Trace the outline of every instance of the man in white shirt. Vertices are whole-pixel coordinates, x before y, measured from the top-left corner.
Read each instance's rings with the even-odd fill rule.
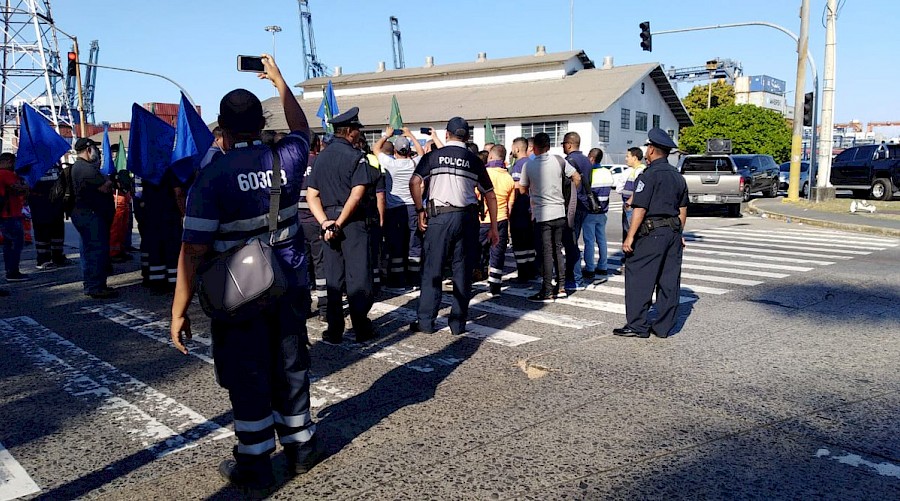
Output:
[[[388,126],[384,136],[375,143],[373,150],[377,157],[385,176],[386,205],[385,222],[385,237],[389,262],[387,281],[387,287],[398,292],[406,291],[419,280],[421,266],[422,234],[417,231],[418,216],[409,189],[409,181],[420,159],[424,153],[423,148],[407,128],[402,129],[403,135],[395,139],[392,146],[388,140],[394,137],[394,129]]]

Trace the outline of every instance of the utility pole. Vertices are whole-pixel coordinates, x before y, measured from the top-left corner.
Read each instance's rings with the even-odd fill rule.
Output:
[[[802,150],[803,114],[806,60],[808,49],[809,5],[809,0],[802,0],[800,11],[801,22],[797,50],[798,54],[793,126],[790,161],[789,188],[786,201],[799,201],[799,186]]]
[[[570,0],[570,51],[574,50],[574,0]]]
[[[811,198],[818,201],[834,198],[835,194],[834,188],[830,183],[830,176],[833,146],[833,134],[834,110],[836,35],[837,0],[828,0],[826,8],[826,37],[824,71],[821,132],[821,144],[818,151],[819,169],[815,186],[812,191]]]

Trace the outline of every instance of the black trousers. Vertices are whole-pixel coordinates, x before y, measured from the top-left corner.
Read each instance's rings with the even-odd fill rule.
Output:
[[[310,357],[307,348],[306,313],[309,307],[307,288],[295,288],[287,291],[283,297],[257,318],[239,322],[212,321],[211,328],[216,376],[220,385],[228,390],[233,410],[235,434],[238,440],[234,456],[241,466],[260,478],[269,478],[272,474],[269,454],[275,449],[275,432],[283,446],[303,445],[311,440],[315,431],[310,412],[309,379]]]
[[[385,217],[385,245],[389,261],[387,280],[390,287],[398,287],[408,285],[418,285],[421,270],[422,234],[417,230],[418,218],[414,205],[405,205],[387,209]]]
[[[373,267],[370,260],[372,254],[370,248],[372,244],[368,224],[364,221],[346,222],[343,228],[343,238],[336,242],[326,242],[323,247],[326,285],[327,289],[327,311],[326,315],[328,326],[325,337],[336,340],[343,336],[344,324],[342,293],[346,290],[351,321],[357,336],[365,336],[371,333],[371,322],[367,317],[373,303],[374,294],[373,287]],[[341,208],[326,210],[329,219],[336,219]]]
[[[543,222],[538,222],[537,226],[540,232],[542,248],[542,275],[543,281],[542,292],[547,295],[558,291],[565,279],[565,261],[562,253],[564,233],[567,227],[566,217]],[[553,285],[554,271],[557,283]]]
[[[680,281],[683,252],[681,233],[666,227],[653,230],[646,236],[635,238],[634,251],[625,264],[626,270],[625,293],[627,326],[639,332],[646,332],[652,328],[655,333],[661,336],[666,336],[674,326],[680,297]],[[657,295],[655,305],[658,315],[653,324],[649,324],[646,317],[650,307],[654,290]]]
[[[309,278],[308,282],[315,291],[317,309],[321,318],[326,318],[327,294],[327,290],[325,274],[324,253],[324,248],[325,244],[321,237],[321,225],[317,222],[305,222],[301,224],[304,234],[306,247]]]
[[[418,310],[418,321],[421,328],[427,331],[434,330],[434,323],[441,304],[442,290],[442,272],[445,261],[451,263],[453,290],[449,326],[453,334],[460,334],[466,331],[466,326],[473,272],[477,264],[479,252],[478,236],[480,224],[475,211],[461,211],[442,214],[428,219],[428,227],[424,236],[423,261],[421,289]]]
[[[50,262],[59,264],[65,262],[64,246],[65,228],[64,219],[64,215],[61,208],[55,216],[38,218],[34,216],[34,210],[32,209],[35,248],[36,252],[36,264],[41,265]]]
[[[537,266],[535,246],[535,229],[530,215],[527,211],[523,214],[517,213],[512,214],[509,219],[509,225],[512,244],[518,275],[520,280],[529,280],[535,277],[537,273]]]

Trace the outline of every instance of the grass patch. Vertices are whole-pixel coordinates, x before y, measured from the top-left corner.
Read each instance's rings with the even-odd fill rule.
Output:
[[[833,213],[850,214],[849,210],[850,204],[854,199],[851,197],[841,197],[830,200],[816,203],[803,200],[795,202],[785,202],[804,209],[821,211]],[[866,212],[857,212],[852,215],[860,217],[863,220],[896,220],[900,221],[900,201],[875,201],[869,200],[868,203],[876,207],[876,211],[873,215]]]

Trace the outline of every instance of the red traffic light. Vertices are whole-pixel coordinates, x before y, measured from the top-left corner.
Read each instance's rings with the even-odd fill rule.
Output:
[[[71,51],[69,51],[67,56],[69,61],[75,61],[77,60],[77,56],[75,52]]]

